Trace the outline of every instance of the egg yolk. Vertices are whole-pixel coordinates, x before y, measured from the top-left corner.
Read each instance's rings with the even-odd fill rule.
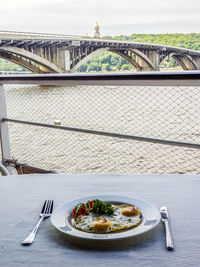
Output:
[[[129,206],[127,207],[122,209],[122,214],[126,216],[135,216],[140,214],[140,210],[137,208],[133,206]]]
[[[94,221],[92,225],[95,230],[105,230],[112,226],[112,222],[108,220],[104,219],[99,219],[95,221],[95,223]]]

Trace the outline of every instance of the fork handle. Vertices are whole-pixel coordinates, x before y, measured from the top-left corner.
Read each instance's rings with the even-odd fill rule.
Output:
[[[169,225],[169,223],[170,222],[166,221],[163,223],[165,224],[166,234],[166,246],[168,250],[173,250],[173,246],[174,247],[171,233]]]
[[[22,243],[24,245],[28,245],[32,244],[35,238],[37,232],[39,228],[40,224],[44,218],[43,215],[38,222],[35,227],[29,235]]]

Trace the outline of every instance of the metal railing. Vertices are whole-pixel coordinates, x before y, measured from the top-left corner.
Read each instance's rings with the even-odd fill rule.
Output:
[[[42,168],[53,169],[60,172],[86,172],[109,173],[200,173],[199,153],[200,143],[200,126],[199,121],[200,105],[200,71],[192,72],[157,73],[83,74],[25,75],[0,76],[1,91],[0,100],[1,98],[0,119],[2,160],[18,160]]]
[[[27,38],[45,38],[51,39],[54,38],[66,38],[64,39],[73,38],[82,38],[82,36],[76,35],[57,34],[45,33],[28,32],[9,31],[6,31],[0,30],[0,36],[12,36],[17,37],[21,36]]]

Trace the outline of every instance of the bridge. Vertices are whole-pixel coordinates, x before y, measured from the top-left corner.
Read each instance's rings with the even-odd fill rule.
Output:
[[[100,39],[84,37],[72,35],[50,34],[46,34],[23,32],[16,32],[0,31],[0,58],[5,59],[24,67],[34,73],[59,73],[74,72],[85,62],[94,55],[103,51],[109,51],[117,54],[124,58],[134,66],[137,71],[159,71],[162,62],[171,57],[175,59],[181,66],[185,70],[200,70],[200,52],[188,49],[171,46],[146,43]]]

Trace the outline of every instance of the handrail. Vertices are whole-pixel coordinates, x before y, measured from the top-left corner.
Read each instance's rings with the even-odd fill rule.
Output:
[[[74,85],[104,85],[127,86],[200,86],[200,71],[181,71],[179,72],[147,72],[125,73],[100,73],[96,74],[92,73],[88,74],[70,73],[66,74],[35,74],[13,75],[0,75],[0,84],[13,84],[11,83],[20,84],[29,84],[52,85],[67,85],[65,84]]]
[[[200,149],[200,144],[195,143],[183,142],[171,140],[160,139],[141,136],[131,135],[118,133],[110,132],[95,130],[80,128],[71,127],[67,126],[59,126],[51,124],[41,123],[31,121],[19,120],[8,118],[4,118],[3,117],[2,122],[12,122],[16,123],[29,125],[43,127],[57,129],[75,132],[91,134],[96,135],[111,137],[120,138],[125,139],[138,141],[147,142],[158,144],[168,145],[175,146],[187,147],[191,148]]]

